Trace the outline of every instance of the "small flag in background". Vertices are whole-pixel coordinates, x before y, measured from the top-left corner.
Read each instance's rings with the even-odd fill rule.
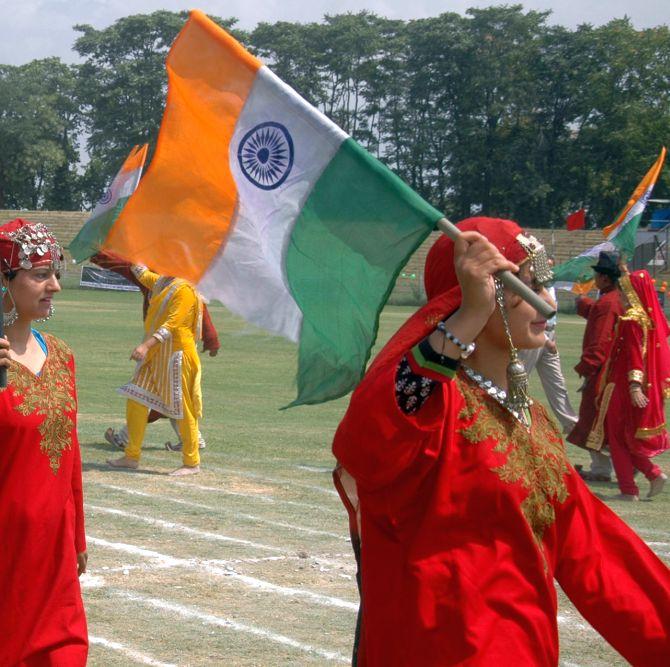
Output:
[[[573,231],[583,229],[585,228],[585,219],[586,213],[584,209],[579,209],[579,210],[569,215],[566,220],[567,231]]]
[[[107,190],[92,211],[91,215],[75,238],[69,244],[68,248],[73,258],[79,262],[89,258],[100,250],[100,239],[105,238],[130,196],[136,189],[139,183],[147,154],[148,144],[134,146]]]
[[[628,202],[617,218],[615,222],[604,228],[603,233],[606,241],[586,250],[577,256],[554,268],[555,288],[581,293],[588,291],[593,287],[593,272],[591,267],[597,260],[600,251],[615,251],[620,253],[628,260],[632,259],[635,249],[636,230],[664,163],[667,150],[663,147],[658,158],[635,189]]]
[[[133,261],[145,263],[158,272],[191,280],[206,297],[218,299],[232,311],[259,326],[298,342],[298,396],[292,405],[323,402],[346,394],[361,379],[376,336],[379,316],[401,267],[443,216],[326,117],[299,96],[222,29],[196,9],[176,39],[167,58],[168,98],[156,149],[150,168],[109,233],[97,240],[102,247]]]

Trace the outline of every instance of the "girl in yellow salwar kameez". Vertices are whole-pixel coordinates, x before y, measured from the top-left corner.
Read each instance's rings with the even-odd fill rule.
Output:
[[[199,473],[198,420],[202,415],[201,370],[196,344],[199,339],[202,315],[202,302],[193,286],[182,279],[161,276],[141,266],[133,266],[136,278],[152,292],[145,324],[145,338],[130,356],[139,363],[131,381],[119,389],[120,393],[128,398],[126,411],[129,439],[123,458],[107,461],[113,467],[136,469],[139,463],[142,443],[150,408],[177,420],[182,441],[183,466],[170,474],[175,475]]]

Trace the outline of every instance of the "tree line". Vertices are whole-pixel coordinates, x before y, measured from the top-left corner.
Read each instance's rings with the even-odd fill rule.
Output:
[[[591,225],[610,223],[662,146],[670,140],[670,29],[665,25],[639,31],[625,17],[598,27],[584,25],[571,29],[550,24],[549,12],[525,11],[517,5],[471,9],[463,16],[452,12],[421,20],[392,20],[367,12],[326,16],[320,23],[260,23],[251,31],[238,30],[235,19],[211,18],[231,32],[278,75],[380,159],[426,199],[454,220],[479,212],[516,219],[525,226],[561,226],[568,212],[586,206]],[[154,148],[166,95],[165,56],[188,14],[161,11],[124,17],[103,30],[79,24],[74,49],[82,63],[71,66],[54,57],[18,66],[0,65],[0,208],[72,210],[93,205],[134,144],[148,141]],[[670,191],[670,178],[665,174],[656,192]]]

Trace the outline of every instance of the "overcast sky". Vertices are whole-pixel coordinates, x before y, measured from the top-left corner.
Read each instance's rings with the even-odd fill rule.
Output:
[[[193,4],[177,0],[0,0],[0,64],[21,64],[37,58],[57,56],[70,63],[77,59],[71,48],[77,34],[72,29],[73,24],[86,23],[98,28],[106,27],[119,18],[133,13],[149,13],[158,9],[179,10],[195,6],[204,11],[224,17],[238,17],[240,27],[252,28],[261,21],[274,22],[279,20],[307,22],[320,20],[324,14],[333,14],[366,9],[385,17],[405,19],[433,16],[446,11],[464,12],[469,6],[485,7],[504,2],[468,0],[195,0]],[[636,27],[641,28],[670,23],[670,0],[523,0],[525,9],[552,10],[551,22],[573,27],[581,23],[602,24],[612,19],[628,15]]]

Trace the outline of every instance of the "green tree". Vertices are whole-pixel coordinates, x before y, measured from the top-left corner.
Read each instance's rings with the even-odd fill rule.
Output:
[[[76,165],[78,158],[76,139],[81,119],[74,98],[76,79],[76,69],[63,63],[57,57],[43,60],[36,60],[18,67],[0,66],[0,208],[77,208],[79,203]]]

